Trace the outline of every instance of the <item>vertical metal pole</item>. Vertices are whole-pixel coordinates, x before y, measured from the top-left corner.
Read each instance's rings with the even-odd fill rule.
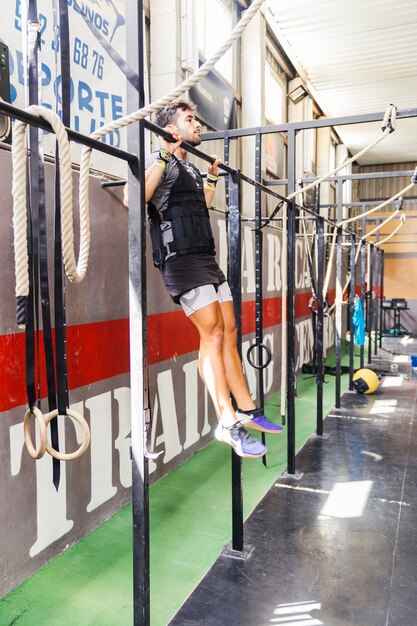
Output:
[[[317,392],[316,425],[316,432],[318,436],[323,436],[323,386],[324,372],[323,349],[324,341],[323,292],[324,270],[324,223],[319,214],[316,219],[317,261],[317,292],[318,306],[316,336],[316,372]]]
[[[374,261],[373,256],[374,248],[373,244],[368,244],[368,256],[369,254],[368,262],[369,266],[368,279],[368,288],[369,298],[368,296],[369,303],[368,314],[369,318],[368,327],[368,364],[372,364],[372,342],[373,320],[374,305],[373,292],[373,269]]]
[[[239,353],[241,355],[242,326],[241,315],[241,232],[240,207],[240,175],[239,170],[233,179],[230,175],[229,180],[229,193],[230,197],[229,214],[229,265],[228,272],[231,291],[233,296],[234,310],[236,321],[238,337],[237,342]],[[241,459],[232,449],[232,549],[238,551],[243,551],[243,504],[242,481],[242,464]]]
[[[128,178],[129,188],[129,230],[128,235],[129,257],[129,295],[130,351],[132,467],[133,558],[133,595],[134,601],[133,614],[135,626],[150,626],[149,529],[148,462],[145,453],[145,435],[146,423],[149,419],[147,375],[146,282],[146,241],[145,237],[146,221],[146,210],[144,188],[144,132],[143,123],[128,127],[128,150],[139,156],[139,161],[131,167]],[[143,11],[142,0],[126,3],[127,45],[127,61],[139,76],[143,76]],[[138,92],[128,83],[127,96],[127,110],[136,110],[144,106],[144,92]]]
[[[368,312],[367,302],[365,281],[366,271],[366,245],[364,240],[362,240],[360,246],[361,244],[361,252],[360,256],[361,264],[361,273],[360,296],[365,316],[366,324],[367,322]],[[364,368],[365,360],[365,347],[364,345],[360,347],[360,368]],[[366,235],[365,234],[366,228],[366,217],[363,217],[361,221],[362,223],[362,236]]]
[[[342,265],[343,257],[342,240],[343,238],[342,231],[338,228],[336,242],[336,290],[335,333],[336,365],[335,398],[335,407],[340,409],[341,393],[341,356],[342,334]]]
[[[383,331],[385,330],[384,325],[384,311],[383,307],[384,291],[384,250],[379,250],[380,256],[380,317],[379,340],[379,347],[382,348],[382,343]]]
[[[349,326],[350,334],[349,367],[349,390],[353,390],[354,360],[354,332],[353,317],[355,304],[356,286],[356,276],[355,257],[356,253],[355,236],[351,234],[350,261],[350,274],[351,278],[350,283],[349,306]]]
[[[336,242],[336,287],[335,334],[336,362],[335,400],[335,407],[340,409],[341,391],[341,359],[342,325],[342,276],[343,254],[343,235],[341,229],[338,228]],[[339,179],[337,187],[337,221],[341,223],[343,215],[342,213],[343,205],[343,181]]]
[[[262,297],[263,299],[263,232],[261,229],[262,223],[261,190],[255,186],[255,277],[256,283],[255,306],[255,341],[257,345],[261,344],[263,340]],[[262,412],[264,408],[264,378],[262,366],[263,362],[263,351],[259,347],[258,360],[259,370],[257,370],[258,374],[259,404]],[[261,135],[258,131],[256,134],[255,159],[255,180],[260,183],[262,176],[261,167]],[[262,433],[264,441],[264,433]]]
[[[374,318],[375,322],[374,327],[375,334],[374,341],[374,355],[377,355],[378,351],[378,345],[379,327],[378,329],[380,314],[380,291],[379,287],[380,283],[380,258],[378,246],[374,248],[375,256],[375,295]],[[380,237],[379,236],[381,232],[377,231],[376,236],[376,241],[379,241]],[[379,225],[381,223],[381,219],[377,219],[375,224]]]
[[[256,282],[255,303],[255,342],[259,347],[263,341],[263,321],[262,317],[263,301],[263,231],[261,230],[262,220],[261,190],[255,186],[255,278]],[[264,380],[263,359],[263,351],[260,346],[258,349],[258,361],[259,369],[257,370],[258,378],[258,383],[259,399],[257,403],[261,411],[264,412]],[[255,141],[255,180],[262,183],[262,172],[261,168],[262,158],[262,138],[260,132],[257,131]],[[265,446],[265,433],[261,433],[261,441]],[[262,462],[266,467],[266,454],[262,458]]]
[[[295,359],[295,271],[296,239],[296,218],[294,201],[288,205],[288,265],[287,278],[288,282],[287,289],[287,379],[288,383],[287,398],[288,423],[287,428],[287,470],[289,474],[295,474],[295,406],[296,384]],[[295,176],[296,134],[294,129],[288,130],[288,195],[291,195],[295,189]]]

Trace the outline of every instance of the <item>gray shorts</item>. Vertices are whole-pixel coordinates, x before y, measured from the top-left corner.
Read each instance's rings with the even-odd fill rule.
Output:
[[[218,291],[213,284],[208,284],[197,287],[181,295],[180,299],[180,303],[187,317],[191,315],[200,309],[216,301],[221,302],[231,301],[233,300],[230,288],[227,281],[219,285]]]

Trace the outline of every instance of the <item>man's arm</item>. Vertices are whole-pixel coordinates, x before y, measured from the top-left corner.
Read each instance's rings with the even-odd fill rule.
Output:
[[[218,167],[222,160],[217,155],[210,155],[215,159],[214,163],[209,165],[207,169],[208,175],[204,185],[204,191],[206,204],[207,208],[210,208],[215,193],[218,176]]]
[[[159,153],[156,158],[146,170],[145,173],[145,194],[146,202],[148,203],[154,194],[156,189],[160,183],[166,168],[171,159],[173,154],[182,142],[182,139],[173,125],[167,125],[165,129],[170,133],[176,141],[172,144],[161,137],[159,138],[160,148]]]

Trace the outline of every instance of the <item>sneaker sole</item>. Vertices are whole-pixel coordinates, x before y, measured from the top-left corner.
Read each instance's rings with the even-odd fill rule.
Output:
[[[254,454],[243,454],[245,453],[240,454],[238,453],[232,444],[222,439],[218,439],[216,436],[216,440],[227,445],[232,448],[233,451],[241,458],[247,458],[252,459],[261,458],[266,454],[267,450],[266,448],[262,453],[256,455]]]
[[[265,428],[249,420],[248,422],[244,424],[245,428],[251,429],[254,430],[268,434],[281,434],[283,431],[283,429],[279,430],[274,430]]]

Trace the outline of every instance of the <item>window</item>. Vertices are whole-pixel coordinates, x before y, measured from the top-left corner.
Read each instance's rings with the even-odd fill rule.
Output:
[[[279,124],[283,122],[282,107],[283,109],[283,91],[281,83],[277,80],[272,71],[270,66],[266,63],[265,72],[265,116],[268,122],[275,124]]]
[[[209,59],[221,46],[229,37],[233,28],[232,21],[232,16],[230,8],[231,2],[225,2],[221,0],[198,0],[196,3],[197,15],[197,45],[205,60]],[[215,65],[215,69],[232,84],[233,76],[232,50],[230,48]]]
[[[286,84],[285,79],[285,75],[276,58],[268,46],[266,50],[265,79],[265,116],[268,123],[279,124],[284,122],[283,110],[284,88]]]
[[[284,71],[279,62],[277,53],[272,42],[268,41],[266,48],[266,58],[264,79],[264,86],[265,118],[266,124],[280,124],[285,122],[285,95],[287,87],[287,79]],[[274,178],[280,178],[284,176],[285,151],[285,144],[283,136],[276,134],[264,135],[264,141],[266,156],[265,164],[267,172]]]

